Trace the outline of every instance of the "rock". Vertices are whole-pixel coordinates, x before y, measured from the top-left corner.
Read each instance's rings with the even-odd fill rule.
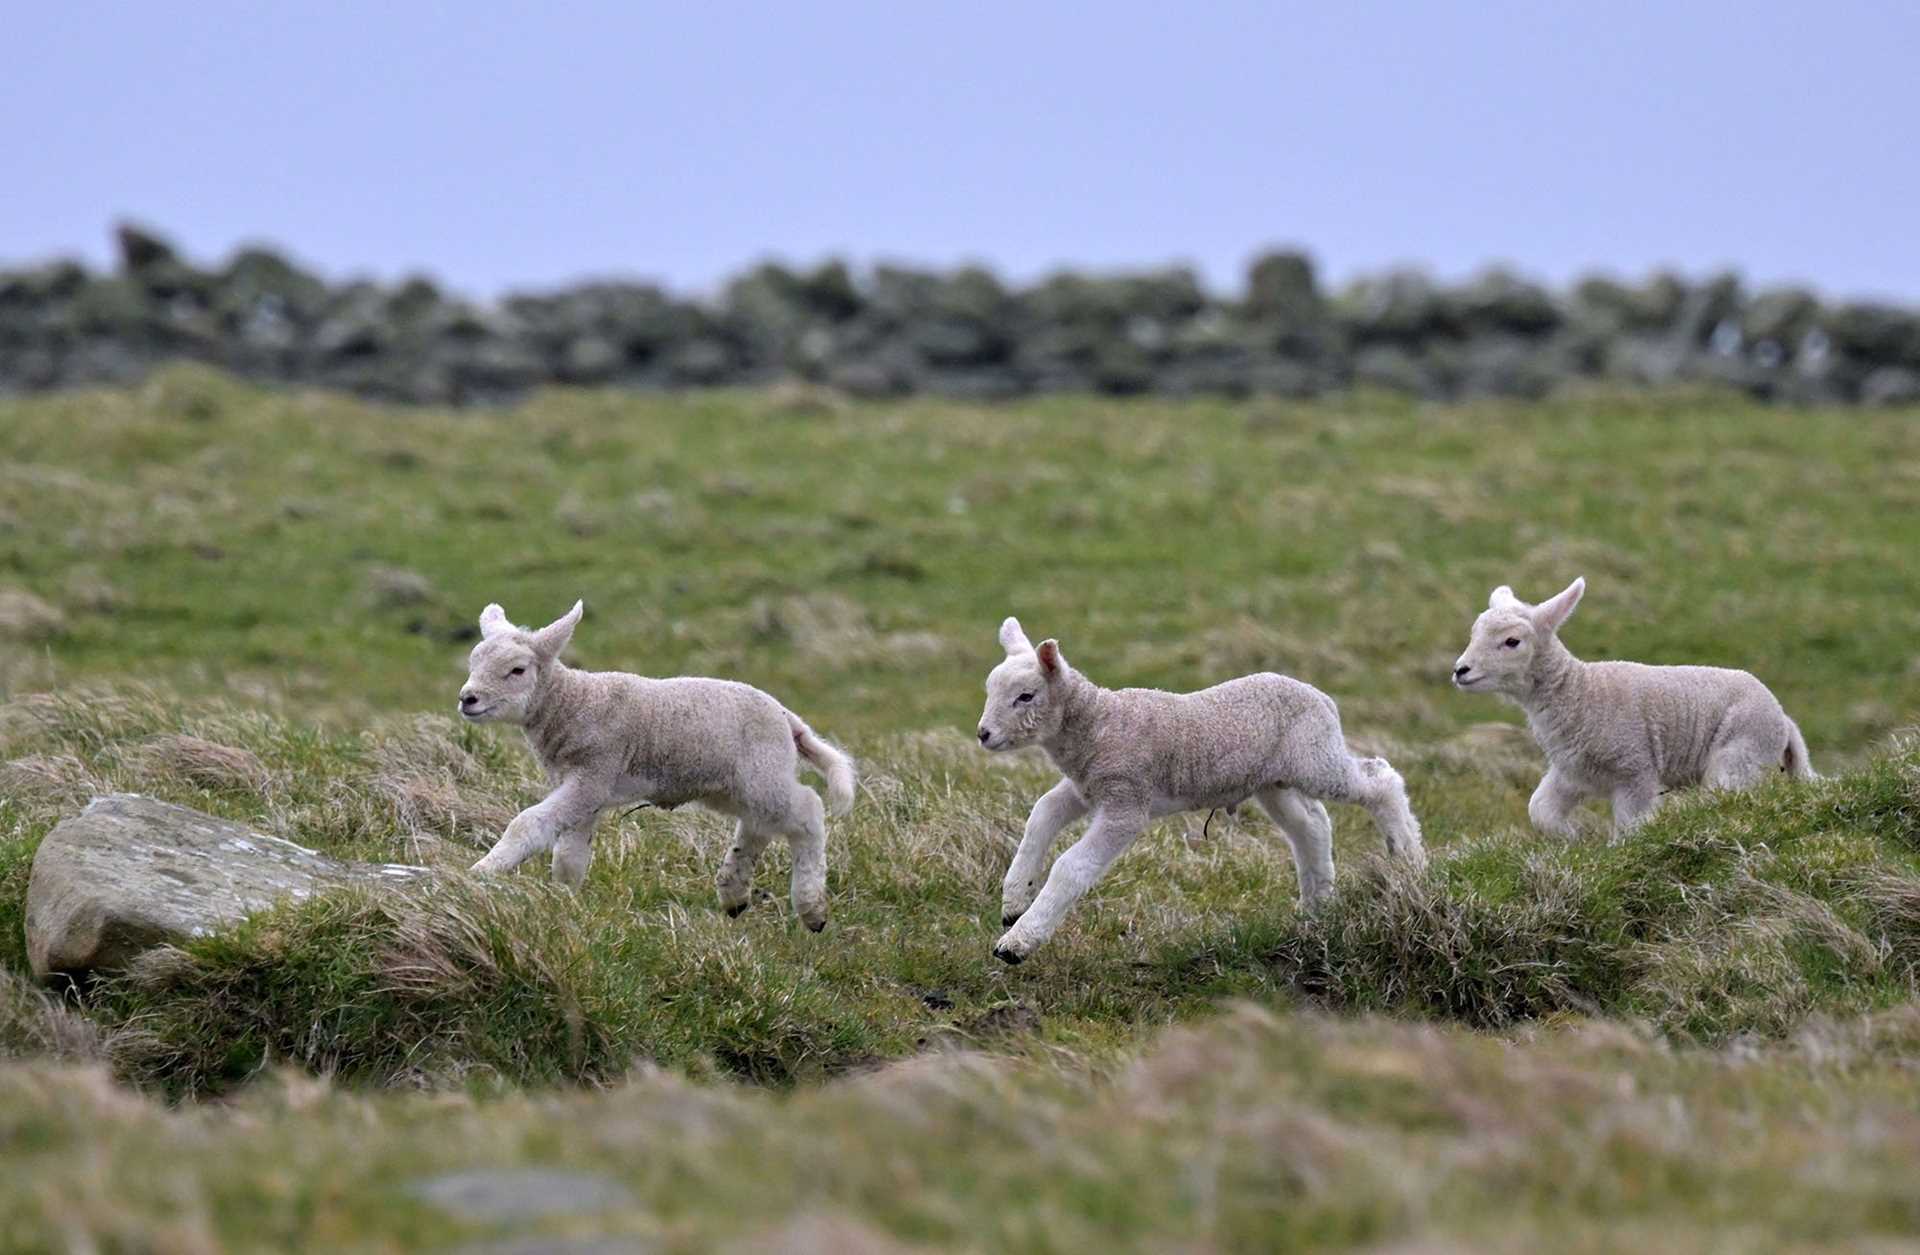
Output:
[[[1390,342],[1412,347],[1427,339],[1455,336],[1460,330],[1455,311],[1428,277],[1418,270],[1403,269],[1353,283],[1342,295],[1336,309],[1340,320],[1361,344]]]
[[[517,399],[541,381],[545,369],[537,355],[525,347],[503,338],[490,337],[448,345],[448,358],[439,364],[451,380],[449,398],[465,404],[498,404]]]
[[[732,280],[722,294],[720,305],[722,316],[735,336],[749,348],[749,356],[761,362],[780,362],[786,345],[796,342],[813,321],[802,279],[780,264],[764,263],[748,273]]]
[[[26,898],[25,927],[28,957],[39,978],[121,968],[149,947],[204,935],[287,898],[301,899],[334,887],[404,884],[430,874],[422,867],[344,862],[195,810],[132,794],[113,794],[95,799],[80,815],[62,821],[43,840],[33,861]]]
[[[877,399],[899,396],[918,390],[921,382],[921,368],[914,354],[903,345],[896,344],[874,351],[859,359],[837,363],[827,374],[827,385],[854,398]]]
[[[1743,316],[1743,329],[1747,337],[1757,343],[1770,341],[1782,347],[1796,343],[1817,321],[1821,312],[1818,302],[1810,292],[1796,288],[1778,288],[1761,292],[1747,307]]]
[[[1838,351],[1875,365],[1920,365],[1920,319],[1907,311],[1889,305],[1869,302],[1856,302],[1838,306],[1826,321],[1826,329]]]
[[[567,382],[586,384],[604,382],[615,377],[624,361],[620,349],[604,336],[596,334],[587,334],[568,341],[563,353],[558,377]]]
[[[1442,382],[1433,370],[1410,352],[1393,345],[1379,345],[1360,351],[1353,363],[1354,379],[1357,384],[1397,392],[1416,397],[1431,399],[1440,397],[1444,391]]]
[[[1639,385],[1665,386],[1680,378],[1687,359],[1685,347],[1673,343],[1669,338],[1635,334],[1621,336],[1609,342],[1604,353],[1603,370],[1607,377]]]
[[[672,355],[669,365],[670,372],[675,381],[682,384],[710,386],[725,381],[730,375],[732,365],[729,350],[725,344],[712,338],[699,338],[683,346]]]
[[[1739,279],[1731,274],[1719,274],[1687,292],[1673,319],[1672,334],[1677,344],[1691,348],[1703,347],[1712,343],[1716,332],[1726,328],[1734,338],[1733,347],[1738,348],[1740,319],[1746,303]],[[1723,341],[1717,348],[1724,354],[1729,346]]]
[[[1115,341],[1102,345],[1091,365],[1093,385],[1096,390],[1106,395],[1131,395],[1147,392],[1154,385],[1154,369],[1150,356],[1134,344],[1124,341]]]
[[[115,236],[123,267],[130,272],[137,272],[164,265],[177,264],[178,258],[175,249],[160,236],[136,224],[124,222],[116,225]]]
[[[322,359],[329,362],[368,357],[381,353],[387,346],[390,334],[384,320],[375,312],[350,308],[328,315],[315,332],[312,342],[313,349]]]
[[[1251,392],[1261,395],[1291,399],[1305,399],[1318,395],[1332,385],[1333,381],[1314,367],[1291,361],[1281,360],[1262,363],[1249,372],[1248,383]]]
[[[1316,322],[1324,316],[1324,303],[1318,290],[1312,260],[1303,253],[1296,251],[1281,251],[1262,255],[1253,264],[1249,272],[1246,308],[1249,317],[1260,319],[1270,318],[1289,323]]]
[[[1010,346],[994,335],[991,328],[966,320],[934,318],[920,323],[911,334],[911,344],[924,362],[937,367],[963,367],[996,363],[1006,358]]]
[[[1906,406],[1920,404],[1920,371],[1899,367],[1889,366],[1876,369],[1867,375],[1861,386],[1860,399],[1863,404],[1874,406]]]
[[[835,259],[824,263],[799,279],[799,293],[809,309],[822,318],[837,322],[853,318],[861,309],[862,299],[849,269],[843,261]]]
[[[1529,399],[1538,399],[1551,393],[1561,377],[1551,354],[1536,349],[1524,340],[1512,335],[1495,335],[1476,339],[1468,343],[1461,355],[1458,386],[1459,395],[1466,397],[1490,396]]]
[[[221,272],[216,293],[216,306],[239,322],[258,311],[264,301],[279,316],[298,323],[310,322],[325,307],[328,295],[325,283],[273,251],[262,248],[244,248],[235,253]]]
[[[455,1171],[413,1183],[411,1193],[447,1213],[466,1222],[501,1222],[564,1215],[587,1214],[632,1206],[635,1200],[626,1187],[610,1178],[596,1174],[551,1168],[507,1168]]]
[[[1503,269],[1494,267],[1450,295],[1460,319],[1473,333],[1491,332],[1512,336],[1540,336],[1553,332],[1561,322],[1561,313],[1545,289],[1524,280]]]

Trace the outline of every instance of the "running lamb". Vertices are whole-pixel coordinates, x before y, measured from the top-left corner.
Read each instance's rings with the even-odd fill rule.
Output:
[[[1623,661],[1584,662],[1574,657],[1556,636],[1585,593],[1583,577],[1537,607],[1518,600],[1507,585],[1495,589],[1453,671],[1453,683],[1462,690],[1497,693],[1520,704],[1549,769],[1529,801],[1529,817],[1539,829],[1562,836],[1573,834],[1572,810],[1586,797],[1611,800],[1615,835],[1633,831],[1654,812],[1666,790],[1696,785],[1729,790],[1747,789],[1775,770],[1806,779],[1815,776],[1801,732],[1766,685],[1746,671],[1700,666],[1655,666]]]
[[[626,673],[577,671],[558,660],[584,610],[579,601],[565,617],[535,632],[514,627],[498,604],[487,605],[479,620],[483,638],[470,653],[470,676],[459,695],[459,713],[470,722],[498,721],[520,726],[553,789],[547,797],[516,816],[492,850],[472,867],[478,873],[506,872],[536,853],[551,848],[553,878],[576,889],[585,880],[593,825],[606,809],[645,802],[667,808],[694,801],[737,818],[736,838],[716,878],[720,905],[732,916],[748,906],[754,863],[773,835],[786,837],[792,852],[792,904],[798,918],[816,932],[827,920],[824,808],[819,796],[794,778],[800,761],[825,774],[834,815],[846,813],[854,799],[854,763],[768,694],[742,683],[704,678],[652,679]]]
[[[1014,617],[999,629],[1006,658],[990,673],[978,739],[991,752],[1039,744],[1065,778],[1034,805],[1003,885],[1003,923],[1010,927],[993,949],[1002,961],[1019,964],[1054,933],[1066,912],[1156,818],[1185,811],[1230,808],[1254,798],[1279,827],[1292,848],[1303,902],[1310,905],[1332,890],[1331,822],[1321,799],[1355,803],[1370,811],[1391,852],[1423,865],[1425,848],[1401,778],[1384,759],[1355,757],[1346,747],[1335,702],[1307,684],[1272,672],[1245,676],[1196,693],[1102,688],[1069,666],[1052,638],[1033,646]],[[1090,829],[1046,871],[1047,856],[1059,831],[1091,812]]]

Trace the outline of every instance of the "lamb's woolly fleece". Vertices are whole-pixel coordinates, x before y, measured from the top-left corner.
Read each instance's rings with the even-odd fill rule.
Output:
[[[1627,832],[1646,820],[1667,790],[1701,784],[1720,789],[1745,789],[1776,770],[1800,777],[1815,776],[1800,731],[1765,685],[1746,671],[1698,666],[1655,666],[1623,661],[1585,662],[1574,657],[1556,635],[1584,594],[1584,578],[1538,607],[1521,602],[1506,585],[1495,589],[1454,669],[1454,683],[1463,690],[1495,692],[1519,703],[1550,768],[1529,803],[1529,816],[1542,830],[1570,835],[1572,809],[1589,796],[1612,801],[1615,832]]]
[[[1098,879],[1153,818],[1189,810],[1235,806],[1252,798],[1273,818],[1293,849],[1303,900],[1312,903],[1332,888],[1331,827],[1322,799],[1356,803],[1370,811],[1391,852],[1422,863],[1425,850],[1400,777],[1384,759],[1355,757],[1344,743],[1337,707],[1329,697],[1301,681],[1270,673],[1243,677],[1196,693],[1180,694],[1148,689],[1106,690],[1069,666],[1052,639],[1032,647],[1016,618],[1007,618],[999,636],[1007,657],[990,674],[978,739],[991,751],[1040,744],[1065,778],[1036,803],[1003,884],[1003,919],[1011,927],[994,949],[999,958],[1018,963],[1051,935],[1072,903]],[[1091,812],[1088,833],[1062,855],[1039,887],[1049,850],[1060,829]]]
[[[555,879],[577,887],[587,874],[592,826],[606,808],[648,802],[667,808],[694,801],[737,818],[737,838],[717,878],[721,906],[736,915],[749,901],[753,864],[772,836],[784,836],[793,847],[793,908],[816,931],[826,920],[824,814],[819,796],[794,779],[801,761],[825,774],[834,815],[850,809],[855,789],[854,764],[771,696],[746,684],[709,678],[652,679],[622,672],[588,672],[569,667],[558,659],[584,609],[578,602],[566,617],[536,632],[515,628],[498,605],[488,605],[480,619],[483,637],[470,654],[470,677],[461,691],[460,712],[469,720],[520,724],[554,791],[518,816],[474,871],[502,872],[551,847]]]

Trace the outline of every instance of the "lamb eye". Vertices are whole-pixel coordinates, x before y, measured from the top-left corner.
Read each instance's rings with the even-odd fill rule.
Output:
[[[526,667],[523,665],[512,668],[509,672],[509,676],[516,677],[525,673]]]
[[[1029,692],[1025,692],[1016,697],[1015,704],[1023,704],[1031,702],[1036,694]]]
[[[1521,643],[1520,638],[1508,637],[1504,643],[1505,647],[1510,648],[1517,648]]]

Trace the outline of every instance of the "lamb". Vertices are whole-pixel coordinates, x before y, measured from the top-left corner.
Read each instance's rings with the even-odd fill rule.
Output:
[[[1006,656],[986,679],[987,700],[977,733],[984,748],[996,753],[1038,744],[1065,777],[1035,803],[1003,883],[1003,922],[1009,929],[994,946],[996,958],[1019,964],[1055,932],[1066,912],[1137,838],[1152,819],[1185,811],[1233,807],[1253,797],[1278,826],[1292,849],[1303,903],[1311,906],[1330,892],[1334,875],[1330,820],[1321,798],[1359,804],[1370,812],[1390,851],[1417,865],[1426,862],[1420,829],[1408,803],[1403,780],[1384,759],[1353,756],[1343,740],[1338,710],[1331,698],[1299,680],[1271,673],[1245,676],[1196,693],[1179,694],[1149,689],[1106,690],[1070,667],[1053,638],[1032,646],[1016,618],[1008,617],[998,635]],[[1091,827],[1054,864],[1036,895],[1053,841],[1064,827],[1091,813]]]
[[[773,835],[785,836],[792,850],[792,905],[797,916],[816,933],[827,923],[824,807],[819,796],[794,778],[801,761],[825,775],[833,815],[851,808],[857,778],[853,762],[767,693],[743,683],[707,678],[647,678],[622,672],[590,672],[571,668],[558,660],[584,610],[578,601],[564,617],[536,632],[514,627],[498,604],[488,604],[479,618],[482,638],[470,653],[470,676],[459,693],[459,714],[470,722],[501,722],[520,726],[553,789],[545,799],[520,813],[473,871],[484,874],[506,872],[541,850],[552,849],[552,877],[573,888],[582,884],[588,869],[592,828],[603,810],[646,802],[666,809],[693,801],[736,818],[736,837],[716,877],[720,906],[736,917],[748,906],[755,863]]]
[[[1573,834],[1572,810],[1587,797],[1611,800],[1615,836],[1634,830],[1652,815],[1668,789],[1698,785],[1727,790],[1746,789],[1776,769],[1804,779],[1815,776],[1801,732],[1766,685],[1746,671],[1700,666],[1654,666],[1622,661],[1584,662],[1574,657],[1556,635],[1584,595],[1583,577],[1546,602],[1534,607],[1519,600],[1508,586],[1497,587],[1473,627],[1469,644],[1454,666],[1452,681],[1460,690],[1496,693],[1520,704],[1549,769],[1529,801],[1529,818],[1541,830],[1564,837]]]

